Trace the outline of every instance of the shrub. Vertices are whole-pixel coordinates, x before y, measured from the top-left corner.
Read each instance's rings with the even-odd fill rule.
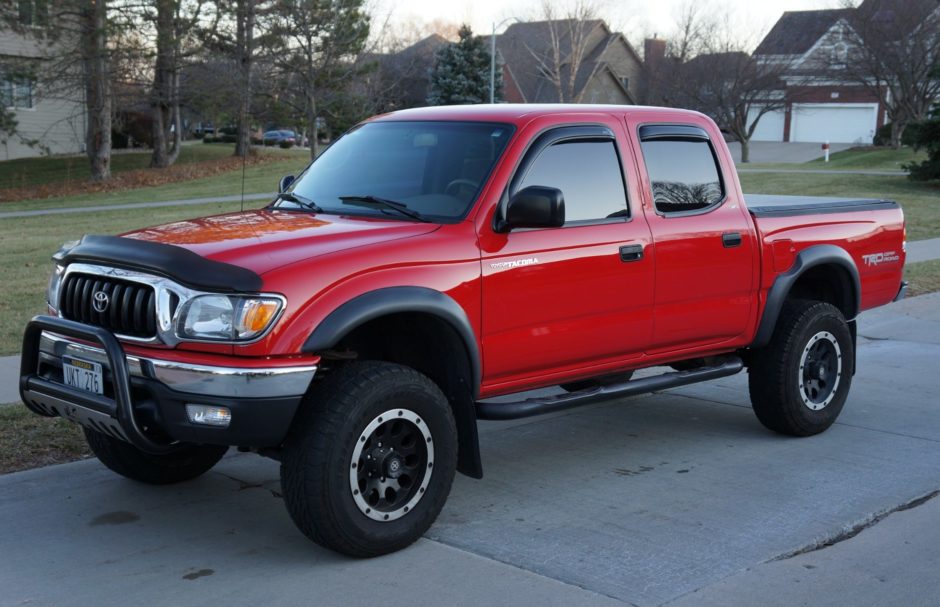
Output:
[[[218,129],[219,133],[222,135],[237,135],[237,126],[225,126]]]
[[[908,163],[903,167],[910,172],[910,179],[919,181],[940,180],[940,116],[919,123],[917,131],[917,137],[914,142],[915,149],[926,149],[928,153],[928,158],[920,163]]]
[[[873,142],[874,146],[889,146],[891,143],[891,123],[886,123],[877,129]],[[920,127],[920,123],[912,123],[907,126],[901,136],[901,144],[905,146],[914,146],[917,138]]]
[[[281,140],[279,143],[279,147],[280,147],[284,149],[288,149],[292,148],[295,144],[294,141],[288,140]]]

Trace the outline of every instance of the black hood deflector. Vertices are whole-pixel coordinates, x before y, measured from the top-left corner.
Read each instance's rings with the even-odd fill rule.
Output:
[[[158,274],[174,280],[191,289],[225,292],[258,292],[262,287],[262,277],[249,269],[205,258],[183,247],[162,243],[114,236],[94,235],[85,235],[75,247],[57,254],[53,258],[62,265],[77,262],[93,263]]]

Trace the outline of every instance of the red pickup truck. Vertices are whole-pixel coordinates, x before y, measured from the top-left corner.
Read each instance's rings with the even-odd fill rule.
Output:
[[[315,542],[350,555],[373,556],[403,548],[427,530],[444,506],[455,472],[482,477],[476,420],[516,418],[556,411],[605,398],[643,393],[748,371],[750,397],[759,422],[772,430],[797,437],[820,433],[834,422],[846,400],[855,369],[856,315],[902,297],[905,231],[902,210],[892,201],[743,195],[722,135],[709,118],[690,111],[624,106],[492,105],[408,110],[372,118],[343,135],[299,176],[282,178],[277,199],[262,209],[172,223],[116,236],[89,236],[58,251],[48,293],[49,313],[32,320],[25,331],[20,386],[23,403],[34,412],[78,421],[99,460],[120,475],[152,484],[187,480],[208,471],[232,445],[280,460],[284,500],[294,522]],[[553,386],[563,388],[498,402],[491,398]],[[658,366],[662,373],[631,379],[633,370]]]

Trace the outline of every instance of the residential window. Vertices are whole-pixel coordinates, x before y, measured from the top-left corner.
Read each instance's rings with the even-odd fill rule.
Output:
[[[630,78],[626,77],[621,77],[620,80],[622,85],[624,89],[629,89]]]
[[[18,19],[20,24],[30,26],[43,26],[48,25],[49,19],[49,0],[18,0]]]
[[[525,175],[517,189],[533,186],[555,187],[564,195],[566,224],[615,218],[624,218],[628,216],[625,188],[619,158],[613,141],[571,141],[557,143],[544,150],[534,162]]]
[[[651,183],[654,204],[657,211],[667,215],[705,209],[720,202],[725,195],[719,171],[711,145],[707,139],[684,139],[677,137],[645,140],[641,142],[642,152]]]
[[[5,108],[11,108],[28,109],[33,107],[33,83],[27,78],[9,77],[0,77],[0,105]]]

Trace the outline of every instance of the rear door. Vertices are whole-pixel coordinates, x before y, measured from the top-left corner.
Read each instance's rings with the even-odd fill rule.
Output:
[[[622,127],[610,117],[600,124],[530,130],[530,142],[500,204],[515,192],[532,185],[560,188],[565,199],[566,221],[563,227],[547,229],[521,229],[502,234],[485,225],[482,252],[484,384],[503,384],[640,357],[651,332],[652,262],[646,257],[650,234],[642,215],[635,217],[627,199],[620,142],[615,133],[623,134]]]
[[[696,124],[632,124],[629,130],[636,138],[634,142],[641,174],[645,180],[644,208],[656,251],[656,264],[653,336],[647,351],[651,354],[705,346],[732,340],[745,332],[751,319],[757,254],[757,244],[751,219],[739,201],[736,187],[722,177],[734,167],[723,167],[710,133]]]

